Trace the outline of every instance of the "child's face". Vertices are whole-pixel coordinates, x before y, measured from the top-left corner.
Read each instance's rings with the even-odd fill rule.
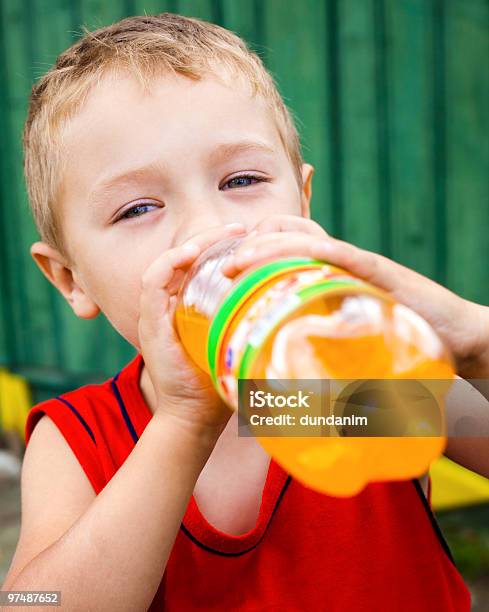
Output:
[[[118,331],[134,346],[139,347],[137,329],[141,276],[150,263],[164,251],[180,244],[204,229],[239,221],[250,230],[265,217],[279,213],[308,216],[312,167],[305,163],[302,174],[306,184],[301,193],[270,113],[261,99],[249,97],[241,87],[226,86],[212,76],[196,82],[181,76],[166,76],[153,81],[150,94],[144,94],[136,81],[130,78],[105,79],[90,95],[82,109],[66,128],[64,139],[66,161],[59,210],[65,244],[73,264],[59,276],[66,285],[60,288],[78,316],[89,318],[103,311]],[[46,272],[46,259],[60,259],[54,251],[47,253],[36,243],[31,252]],[[259,143],[270,150],[252,147],[250,143]],[[240,175],[257,177],[237,180]],[[248,148],[237,148],[246,141]]]

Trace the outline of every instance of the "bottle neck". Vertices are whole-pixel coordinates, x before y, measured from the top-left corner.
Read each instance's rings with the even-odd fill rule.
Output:
[[[182,293],[182,301],[185,308],[194,310],[210,321],[216,313],[220,305],[228,294],[236,281],[223,275],[221,269],[224,263],[242,241],[242,237],[235,237],[218,243],[204,252],[194,265],[195,267],[189,271],[189,281],[185,283],[185,287]]]

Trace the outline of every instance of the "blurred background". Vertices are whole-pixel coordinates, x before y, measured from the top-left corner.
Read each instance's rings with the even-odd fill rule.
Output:
[[[129,15],[169,11],[206,19],[237,32],[258,52],[276,79],[285,101],[295,116],[303,145],[304,159],[316,167],[313,183],[313,216],[331,234],[394,259],[439,282],[468,299],[489,305],[489,0],[211,0],[0,0],[0,173],[0,583],[4,578],[19,534],[19,472],[23,449],[23,427],[28,406],[86,383],[100,381],[112,375],[132,358],[134,349],[122,340],[102,317],[89,321],[76,319],[63,299],[46,281],[29,256],[29,245],[38,238],[29,213],[22,173],[21,133],[31,84],[53,64],[58,54],[80,36],[82,25],[94,30]],[[433,491],[436,514],[460,569],[474,593],[474,610],[489,610],[489,482],[446,461],[435,467]]]

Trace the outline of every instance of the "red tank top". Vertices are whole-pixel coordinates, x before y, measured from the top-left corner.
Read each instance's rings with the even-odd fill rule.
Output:
[[[342,499],[322,495],[306,488],[287,474],[272,460],[268,471],[257,522],[253,529],[241,536],[232,536],[218,530],[205,520],[192,496],[163,577],[150,609],[180,612],[199,610],[217,611],[344,612],[377,612],[381,610],[413,612],[462,612],[470,610],[470,594],[453,562],[449,549],[417,480],[370,484],[357,497]],[[30,411],[26,426],[26,442],[42,414],[47,414],[61,431],[98,494],[126,459],[152,416],[138,387],[143,360],[139,355],[116,376],[100,385],[89,385],[34,406]]]

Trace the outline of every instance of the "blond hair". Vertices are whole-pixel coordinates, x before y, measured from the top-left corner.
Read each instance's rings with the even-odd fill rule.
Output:
[[[42,240],[66,254],[56,213],[55,203],[61,180],[61,128],[79,109],[95,84],[110,71],[126,70],[136,76],[145,87],[155,75],[170,71],[198,81],[206,74],[221,71],[244,79],[252,87],[252,94],[261,96],[271,110],[284,148],[293,168],[298,185],[302,187],[301,167],[302,157],[299,137],[292,117],[277,89],[272,76],[265,68],[259,56],[248,48],[244,41],[231,31],[209,22],[170,13],[164,13],[157,16],[138,16],[126,18],[112,25],[88,33],[61,54],[54,65],[32,88],[28,113],[23,135],[24,153],[24,169],[30,203],[36,225]]]

